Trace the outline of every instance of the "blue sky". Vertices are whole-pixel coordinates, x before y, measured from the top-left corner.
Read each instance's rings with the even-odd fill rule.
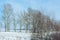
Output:
[[[41,10],[41,12],[45,14],[51,16],[49,17],[53,17],[53,15],[56,20],[60,20],[60,0],[0,0],[0,19],[1,17],[2,12],[1,14],[1,12],[3,8],[3,5],[7,3],[10,3],[12,6],[14,10],[14,12],[19,12],[25,10],[27,10],[27,8],[32,7],[30,8]]]

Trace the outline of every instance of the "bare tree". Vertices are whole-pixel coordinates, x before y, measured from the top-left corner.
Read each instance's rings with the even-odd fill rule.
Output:
[[[12,13],[12,6],[10,4],[6,4],[4,5],[3,14],[3,18],[5,27],[5,31],[9,31],[10,29],[10,21],[11,23],[10,17]]]
[[[24,11],[23,15],[20,21],[21,24],[26,26],[25,27],[26,32],[32,32],[33,22],[33,18],[34,14],[32,9],[29,8],[28,11]]]

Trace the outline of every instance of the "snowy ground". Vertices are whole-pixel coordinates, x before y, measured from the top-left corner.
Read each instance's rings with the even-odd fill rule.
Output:
[[[0,32],[0,40],[30,40],[31,36],[31,33],[23,33],[11,32]]]

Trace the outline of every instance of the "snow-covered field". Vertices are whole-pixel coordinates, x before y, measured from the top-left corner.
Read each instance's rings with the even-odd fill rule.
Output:
[[[0,40],[30,40],[31,36],[31,33],[24,33],[12,32],[0,32]]]

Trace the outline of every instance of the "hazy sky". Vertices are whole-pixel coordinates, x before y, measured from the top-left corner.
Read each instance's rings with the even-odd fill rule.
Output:
[[[60,20],[60,0],[0,0],[0,19],[1,17],[2,12],[1,14],[1,12],[3,8],[3,5],[7,3],[10,3],[12,6],[15,12],[19,12],[23,10],[25,10],[30,7],[34,9],[37,9],[42,11],[42,13],[46,14],[52,17],[53,17],[53,15],[56,20]]]

